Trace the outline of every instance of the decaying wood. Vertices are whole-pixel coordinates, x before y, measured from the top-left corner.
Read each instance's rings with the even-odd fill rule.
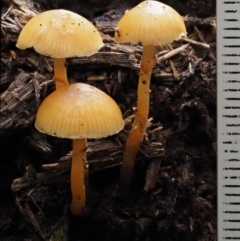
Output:
[[[106,34],[113,34],[115,31],[115,27],[117,26],[117,22],[119,21],[105,21],[97,20],[96,22],[96,26],[98,30]]]
[[[90,168],[90,173],[101,171],[103,169],[112,167],[112,164],[116,165],[120,165],[124,146],[117,139],[114,141],[106,139],[100,139],[102,140],[90,141],[88,142],[87,155]],[[70,171],[71,152],[68,155],[56,161],[56,165],[42,165],[45,172],[41,173],[36,173],[36,176],[30,167],[27,171],[27,176],[30,172],[35,175],[34,179],[32,174],[30,180],[26,177],[15,179],[12,185],[12,190],[15,192],[28,188],[29,186],[33,186],[41,184],[41,185],[54,184],[58,183],[61,178],[61,175],[64,175]],[[142,143],[141,148],[142,150],[139,159],[146,158],[160,157],[164,154],[164,150],[161,143],[147,140]],[[127,138],[127,134],[124,130],[118,135],[122,140]],[[146,134],[152,137],[151,139],[155,140],[157,138],[153,136],[154,131],[150,131]],[[39,144],[42,139],[38,139],[38,145],[43,146],[46,144]]]
[[[81,65],[86,65],[91,68],[96,68],[96,65],[98,68],[103,67],[108,68],[113,66],[116,67],[121,67],[133,69],[138,71],[140,67],[138,62],[139,62],[134,55],[134,53],[130,54],[131,53],[111,52],[99,52],[99,53],[92,55],[94,56],[77,58],[71,60],[69,64],[73,64],[72,68],[76,67],[74,65],[80,66]]]
[[[42,91],[46,88],[48,84],[52,83],[52,80],[48,80],[43,76],[37,73],[31,74],[24,73],[20,73],[13,81],[5,92],[0,96],[1,106],[0,112],[1,118],[0,127],[2,131],[7,130],[11,128],[21,128],[26,127],[32,124],[34,118],[33,111],[36,113],[36,111],[40,102],[39,99],[39,95],[38,91]]]
[[[21,0],[11,0],[11,4],[7,11],[1,16],[1,29],[5,35],[5,31],[9,31],[16,34],[20,32],[22,28],[26,23],[28,21],[40,11],[35,8],[36,7],[33,2],[28,0],[25,1]]]

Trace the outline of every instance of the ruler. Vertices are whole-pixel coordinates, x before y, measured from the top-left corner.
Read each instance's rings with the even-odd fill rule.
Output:
[[[218,137],[217,145],[218,153],[218,237],[217,241],[240,240],[240,1],[231,1],[217,0],[217,103]]]

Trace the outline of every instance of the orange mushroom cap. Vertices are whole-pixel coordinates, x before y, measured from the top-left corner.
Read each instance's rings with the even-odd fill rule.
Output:
[[[71,139],[90,138],[99,138],[104,137],[118,133],[123,127],[124,123],[121,111],[116,103],[112,98],[102,91],[90,85],[81,83],[75,83],[58,89],[53,92],[43,101],[38,110],[36,117],[35,127],[41,132],[54,136]]]
[[[128,9],[118,23],[114,38],[115,41],[121,43],[126,43],[128,42],[134,44],[142,43],[143,45],[150,44],[157,45],[164,44],[168,44],[174,41],[179,39],[187,34],[185,26],[183,19],[174,9],[169,6],[157,1],[144,1],[139,4],[135,7],[128,11]]]
[[[97,29],[93,24],[83,17],[77,14],[67,10],[60,9],[58,10],[51,10],[40,13],[35,16],[27,22],[27,23],[23,28],[19,36],[16,46],[21,49],[25,49],[31,47],[41,54],[53,57],[54,58],[64,58],[78,56],[89,56],[95,53],[103,46],[103,42],[101,37]]]

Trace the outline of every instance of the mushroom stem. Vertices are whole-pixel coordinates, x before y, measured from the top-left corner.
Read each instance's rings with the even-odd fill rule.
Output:
[[[154,45],[145,45],[143,48],[143,53],[141,61],[141,66],[138,85],[138,98],[137,109],[135,115],[135,119],[126,144],[123,154],[123,159],[121,168],[120,173],[120,187],[124,190],[128,190],[131,179],[135,161],[138,150],[145,131],[146,126],[148,118],[149,108],[150,79],[151,79],[152,68],[154,63],[154,57],[155,49]]]
[[[82,139],[77,139],[73,140],[72,164],[71,167],[71,189],[72,195],[71,210],[74,215],[77,216],[81,215],[85,206],[86,198],[84,180],[84,173],[85,173],[84,169],[84,164],[86,160],[86,139],[84,138]]]
[[[54,76],[53,78],[55,82],[56,88],[57,89],[63,86],[65,86],[69,84],[67,77],[66,60],[66,58],[54,58]]]

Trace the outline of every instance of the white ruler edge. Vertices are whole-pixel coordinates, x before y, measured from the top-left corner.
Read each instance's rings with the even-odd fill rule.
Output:
[[[218,241],[236,240],[240,240],[240,37],[240,0],[234,1],[229,1],[217,0],[217,87],[217,128],[218,138],[217,142],[218,162],[218,203]]]

